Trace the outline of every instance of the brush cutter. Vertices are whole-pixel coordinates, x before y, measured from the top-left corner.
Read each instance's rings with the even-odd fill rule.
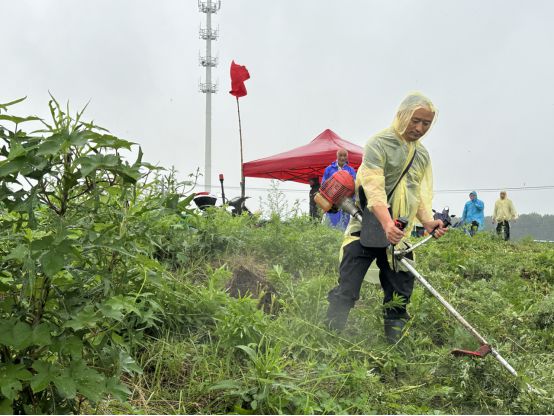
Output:
[[[450,352],[456,356],[467,356],[479,358],[483,358],[490,354],[511,374],[516,377],[518,376],[516,371],[500,354],[497,350],[493,348],[487,340],[473,328],[465,318],[431,286],[431,285],[405,258],[406,254],[412,252],[414,248],[420,246],[429,240],[434,234],[434,230],[430,236],[418,244],[404,250],[394,251],[393,257],[405,267],[433,296],[447,309],[449,313],[461,323],[464,328],[479,341],[480,346],[477,350],[473,351],[461,349],[455,349]],[[435,214],[435,219],[440,219],[447,228],[450,224],[450,216],[444,215],[445,209],[442,214]],[[526,383],[528,391],[539,393],[539,391],[534,388],[528,383]],[[401,228],[407,224],[401,223]]]
[[[487,340],[476,331],[454,307],[441,296],[431,285],[406,259],[406,255],[427,242],[434,237],[434,230],[428,237],[416,244],[404,250],[393,250],[393,261],[401,263],[447,310],[455,318],[479,341],[480,346],[475,352],[461,349],[452,350],[452,354],[459,356],[466,356],[482,358],[490,354],[505,368],[514,376],[518,375],[515,369],[491,346]],[[362,213],[351,199],[355,188],[354,181],[347,171],[341,170],[336,173],[322,185],[318,194],[314,198],[315,202],[326,212],[335,206],[347,212],[362,223]],[[444,209],[442,213],[435,213],[435,219],[440,219],[447,228],[451,224],[448,209]],[[408,221],[403,218],[399,218],[394,222],[399,229],[404,229]],[[535,391],[531,386],[527,384],[528,389]]]
[[[451,304],[444,299],[431,285],[407,260],[404,256],[409,252],[414,251],[410,249],[406,250],[395,251],[394,256],[397,262],[401,263],[442,305],[447,309],[449,313],[461,323],[463,327],[467,329],[480,343],[480,347],[475,351],[471,351],[460,349],[454,349],[451,353],[457,356],[468,356],[482,358],[491,353],[512,375],[517,376],[517,372],[494,348],[490,346],[489,342],[474,329],[460,313],[453,308]]]

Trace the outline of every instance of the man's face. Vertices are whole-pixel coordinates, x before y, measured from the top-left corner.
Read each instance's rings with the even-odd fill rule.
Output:
[[[475,194],[471,193],[470,192],[469,197],[472,201],[473,200],[476,198]]]
[[[506,197],[506,193],[502,192],[500,194],[500,198],[503,199],[507,198]]]
[[[347,161],[348,154],[347,153],[345,150],[341,150],[337,152],[337,161],[339,166],[342,167]]]
[[[428,130],[433,120],[435,113],[423,108],[421,108],[416,110],[413,114],[409,123],[403,135],[403,138],[408,141],[416,141],[424,135]]]

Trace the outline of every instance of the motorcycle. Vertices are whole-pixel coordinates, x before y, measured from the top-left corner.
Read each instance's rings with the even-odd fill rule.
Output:
[[[221,184],[222,196],[221,195],[222,205],[219,206],[226,209],[230,207],[230,211],[233,216],[240,215],[244,212],[251,216],[252,214],[245,204],[246,200],[250,198],[249,196],[240,197],[240,196],[235,197],[226,201],[223,183],[224,182],[224,178],[223,174],[219,174],[219,179]],[[216,207],[217,198],[218,197],[208,192],[198,192],[193,200],[196,205],[200,210],[205,211],[206,209]]]

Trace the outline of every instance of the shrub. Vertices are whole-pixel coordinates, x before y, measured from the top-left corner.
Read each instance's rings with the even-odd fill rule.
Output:
[[[1,120],[14,123],[15,128],[0,127],[1,154],[4,159],[0,161],[1,243],[2,266],[0,274],[0,331],[3,335],[0,339],[0,408],[7,412],[45,413],[78,412],[86,399],[96,403],[108,395],[123,400],[130,391],[120,380],[121,374],[141,372],[132,357],[133,351],[142,341],[144,331],[157,325],[164,313],[159,298],[154,296],[152,290],[165,288],[164,268],[152,258],[145,214],[158,209],[168,199],[167,195],[146,203],[141,198],[139,180],[151,166],[143,162],[140,148],[136,161],[131,165],[121,157],[120,151],[131,149],[132,143],[108,134],[104,129],[81,120],[82,111],[72,118],[53,97],[49,104],[52,117],[51,125],[35,117],[20,117],[3,114]],[[21,123],[41,121],[46,128],[29,135],[18,128]],[[6,109],[19,101],[0,106]]]

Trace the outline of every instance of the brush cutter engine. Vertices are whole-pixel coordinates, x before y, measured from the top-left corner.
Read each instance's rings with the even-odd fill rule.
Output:
[[[321,205],[319,206],[326,212],[332,209],[333,205],[340,205],[340,202],[345,198],[350,198],[354,195],[355,187],[354,180],[350,174],[346,170],[341,170],[336,173],[330,178],[322,184],[319,191]]]
[[[354,180],[350,174],[344,170],[340,170],[322,184],[318,192],[314,197],[315,202],[325,213],[336,209],[340,209],[355,217],[361,221],[362,217],[361,212],[352,201],[355,190],[355,185]]]

